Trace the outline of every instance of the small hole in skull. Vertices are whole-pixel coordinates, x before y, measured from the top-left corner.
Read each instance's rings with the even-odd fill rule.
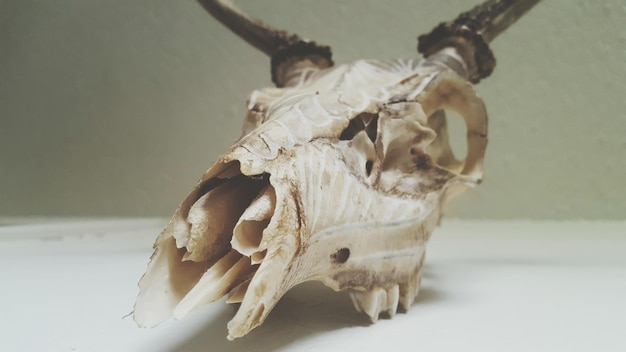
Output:
[[[333,262],[341,264],[346,262],[349,258],[350,254],[350,250],[347,248],[341,248],[334,253],[330,256],[333,261]]]
[[[369,160],[367,162],[366,160],[365,167],[366,175],[369,176],[370,176],[372,171],[373,165],[373,161]]]

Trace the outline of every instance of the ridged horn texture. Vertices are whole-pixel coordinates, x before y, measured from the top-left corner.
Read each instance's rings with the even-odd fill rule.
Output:
[[[477,83],[491,74],[495,67],[496,61],[488,44],[518,20],[541,0],[487,0],[468,11],[460,14],[455,20],[448,22],[442,22],[429,33],[418,36],[418,52],[427,57],[437,53],[446,48],[456,48],[466,64],[470,82]]]
[[[348,291],[356,308],[375,322],[381,314],[392,316],[399,309],[408,310],[418,293],[426,245],[450,198],[480,183],[487,136],[487,118],[483,102],[476,95],[471,84],[436,59],[423,60],[365,61],[314,72],[304,69],[293,75],[289,88],[268,88],[255,91],[250,96],[243,137],[211,166],[156,240],[154,254],[141,281],[133,318],[142,326],[154,326],[170,318],[181,319],[198,307],[226,296],[228,302],[242,304],[228,325],[229,339],[240,337],[261,324],[285,292],[299,283],[316,279],[336,291]],[[467,127],[467,155],[458,161],[449,147],[445,110],[462,115]]]

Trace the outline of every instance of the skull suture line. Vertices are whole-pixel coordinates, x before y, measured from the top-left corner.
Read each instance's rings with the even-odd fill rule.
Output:
[[[140,326],[153,326],[172,317],[179,319],[200,306],[228,295],[229,303],[242,303],[236,315],[229,324],[229,338],[241,337],[262,323],[279,299],[293,286],[306,281],[320,281],[335,290],[348,290],[356,308],[376,321],[380,313],[394,315],[398,307],[407,311],[418,293],[426,243],[450,199],[480,182],[487,137],[487,118],[484,106],[466,77],[471,77],[472,67],[456,48],[444,48],[424,60],[362,61],[331,68],[318,65],[310,58],[291,64],[281,80],[281,88],[267,88],[251,93],[243,137],[205,173],[196,187],[184,201],[155,243],[155,252],[141,281],[134,316]],[[467,156],[458,161],[451,151],[446,126],[445,110],[456,112],[463,117],[467,128]]]

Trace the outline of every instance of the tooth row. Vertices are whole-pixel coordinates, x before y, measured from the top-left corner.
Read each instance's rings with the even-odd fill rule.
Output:
[[[381,314],[385,314],[392,318],[399,307],[403,311],[407,311],[413,303],[419,291],[424,257],[423,255],[421,261],[414,273],[407,282],[386,287],[378,287],[365,291],[351,290],[349,294],[354,306],[357,311],[368,315],[372,323],[376,322]]]
[[[373,323],[377,321],[380,314],[383,313],[388,314],[390,318],[395,314],[398,306],[399,298],[399,285],[395,284],[387,288],[378,287],[367,291],[358,291],[354,290],[349,293],[353,304],[358,312],[362,312],[368,315]]]

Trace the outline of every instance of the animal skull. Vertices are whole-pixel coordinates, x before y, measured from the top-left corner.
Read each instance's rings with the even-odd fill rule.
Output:
[[[226,296],[229,303],[241,303],[238,312],[228,325],[230,339],[242,336],[261,324],[280,298],[292,287],[306,281],[320,281],[336,291],[347,290],[357,310],[366,313],[374,323],[382,312],[393,317],[398,307],[407,311],[418,293],[426,245],[449,200],[480,182],[487,137],[487,117],[484,105],[467,79],[469,67],[455,49],[444,49],[424,60],[360,61],[332,68],[321,67],[311,60],[305,60],[291,65],[282,79],[284,87],[256,90],[249,98],[243,136],[211,166],[156,240],[154,254],[142,279],[134,313],[135,319],[140,326],[154,326],[172,317],[181,319],[198,307]],[[450,149],[445,110],[455,112],[463,117],[467,128],[467,156],[458,161]]]

